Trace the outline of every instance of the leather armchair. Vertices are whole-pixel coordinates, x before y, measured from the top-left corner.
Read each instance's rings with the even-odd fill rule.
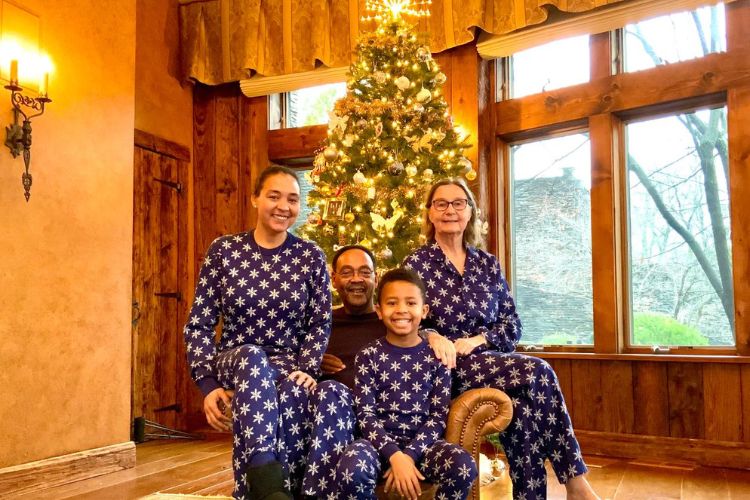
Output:
[[[474,457],[476,463],[479,464],[479,450],[484,436],[502,431],[509,425],[513,412],[512,402],[506,394],[498,389],[486,388],[480,388],[467,391],[452,401],[449,413],[445,435],[447,441],[460,445]],[[423,483],[421,500],[433,499],[436,487],[428,483]],[[376,493],[379,499],[395,500],[399,497],[395,493],[385,494],[381,483],[377,488]],[[474,484],[469,499],[480,500],[478,479]]]

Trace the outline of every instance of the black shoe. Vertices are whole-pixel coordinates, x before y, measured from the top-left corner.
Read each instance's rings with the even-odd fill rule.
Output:
[[[279,462],[275,461],[256,467],[248,467],[246,471],[249,491],[249,500],[293,500],[291,494],[284,486],[285,479],[283,469]]]

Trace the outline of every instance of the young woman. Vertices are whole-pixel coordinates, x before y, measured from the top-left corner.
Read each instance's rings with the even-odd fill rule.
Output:
[[[428,242],[405,259],[405,265],[415,270],[426,283],[430,313],[422,325],[433,328],[453,342],[456,367],[453,372],[454,396],[471,388],[492,387],[505,391],[514,401],[514,414],[510,426],[499,436],[510,465],[514,498],[530,500],[546,497],[546,478],[545,461],[549,460],[559,481],[566,484],[568,499],[592,499],[597,498],[583,475],[587,471],[555,373],[549,364],[540,359],[513,352],[522,334],[522,327],[498,261],[494,256],[476,247],[480,239],[475,198],[462,179],[444,179],[433,185],[427,197],[424,232]]]
[[[259,215],[255,230],[217,238],[208,249],[199,276],[192,308],[184,332],[191,375],[205,396],[204,409],[208,423],[217,430],[231,429],[233,433],[233,464],[235,480],[234,498],[286,500],[299,488],[309,436],[306,408],[309,390],[315,386],[321,359],[330,334],[331,302],[325,255],[316,245],[288,233],[299,212],[300,190],[295,172],[285,167],[273,166],[263,171],[257,180],[251,200]],[[223,323],[220,339],[216,346],[214,330],[221,318]],[[225,416],[224,409],[232,404],[232,420]]]

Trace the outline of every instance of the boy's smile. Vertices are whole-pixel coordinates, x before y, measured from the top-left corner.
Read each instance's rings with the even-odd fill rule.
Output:
[[[421,340],[418,335],[418,331],[421,320],[425,318],[429,308],[424,302],[419,287],[407,281],[394,281],[386,284],[380,294],[380,299],[376,309],[378,315],[385,325],[387,330],[386,338],[389,342],[401,346],[413,346],[418,344]]]

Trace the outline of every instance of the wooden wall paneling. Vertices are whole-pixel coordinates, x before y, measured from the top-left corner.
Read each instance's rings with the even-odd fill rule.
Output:
[[[250,98],[242,96],[240,100],[241,111],[240,130],[240,176],[239,180],[240,190],[241,222],[244,227],[255,227],[257,215],[252,206],[251,197],[255,181],[260,171],[264,169],[269,163],[267,134],[268,130],[268,100],[265,96]]]
[[[618,198],[618,164],[616,150],[621,127],[618,119],[611,114],[599,114],[589,118],[589,130],[591,145],[591,210],[592,264],[594,350],[601,353],[619,353],[621,295],[618,291],[617,277],[619,230],[616,207]]]
[[[742,431],[743,441],[750,444],[750,365],[742,365],[740,369],[741,377],[741,404],[743,420],[742,423]]]
[[[569,412],[572,418],[574,410],[572,403],[572,376],[571,361],[564,359],[546,359],[552,367],[556,374],[558,382]]]
[[[240,129],[239,125],[240,111],[239,101],[240,97],[240,90],[235,88],[219,93],[216,97],[215,146],[216,190],[215,194],[217,230],[219,234],[228,234],[238,232],[245,229],[240,224],[239,178],[240,162]]]
[[[469,158],[477,169],[478,163],[478,145],[479,129],[478,100],[479,58],[476,49],[473,45],[464,45],[450,50],[452,76],[451,80],[450,111],[455,125],[460,125],[469,135],[469,141],[472,146],[464,152],[465,157]],[[476,192],[476,181],[470,183]]]
[[[194,159],[193,163],[194,187],[194,223],[195,237],[194,241],[195,249],[195,277],[199,269],[209,245],[219,234],[216,228],[216,205],[215,201],[216,185],[216,160],[215,147],[216,105],[211,87],[197,84],[194,90]],[[192,290],[187,299],[192,302],[193,295]]]
[[[692,363],[669,363],[667,368],[668,376],[670,437],[693,438],[704,439],[705,433],[704,418],[703,365]]]
[[[750,85],[731,89],[727,95],[729,143],[729,167],[731,238],[733,269],[735,317],[735,337],[739,354],[750,356],[750,254],[747,250],[750,246],[750,171],[748,167],[750,163]],[[745,17],[750,17],[747,12],[750,8],[747,2],[739,2],[745,5]]]
[[[704,421],[705,425],[705,438],[710,440],[729,441],[742,441],[743,437],[742,428],[742,389],[740,369],[739,365],[714,364],[703,364]]]
[[[632,363],[625,361],[601,361],[602,388],[603,428],[604,432],[632,433],[634,429],[634,396]]]
[[[568,402],[572,409],[574,429],[598,431],[603,430],[603,413],[604,409],[603,402],[601,362],[593,360],[571,360],[572,374],[572,403]]]
[[[669,436],[669,399],[667,369],[667,364],[662,362],[633,362],[633,391],[634,425],[633,432],[637,434],[657,436]]]
[[[195,396],[198,392],[190,376],[186,355],[186,349],[182,329],[187,320],[191,304],[186,298],[191,295],[195,277],[191,276],[191,265],[194,260],[190,252],[192,237],[189,231],[190,197],[192,193],[189,177],[190,173],[189,168],[190,156],[185,160],[177,161],[177,178],[182,187],[182,191],[177,198],[178,224],[178,243],[177,284],[181,297],[177,304],[178,309],[176,330],[177,342],[177,358],[176,367],[178,375],[178,385],[177,389],[178,401],[182,406],[182,410],[177,416],[176,428],[187,429],[186,415],[191,412],[202,411],[202,397],[199,401]]]
[[[589,83],[554,90],[521,99],[502,101],[496,104],[496,134],[503,136],[511,136],[525,130],[545,128],[554,124],[576,122],[598,114],[626,111],[662,103],[666,101],[676,101],[699,97],[716,103],[716,96],[731,87],[750,83],[750,48],[731,53],[710,54],[704,58],[662,66],[646,71],[620,74],[593,80]]]

